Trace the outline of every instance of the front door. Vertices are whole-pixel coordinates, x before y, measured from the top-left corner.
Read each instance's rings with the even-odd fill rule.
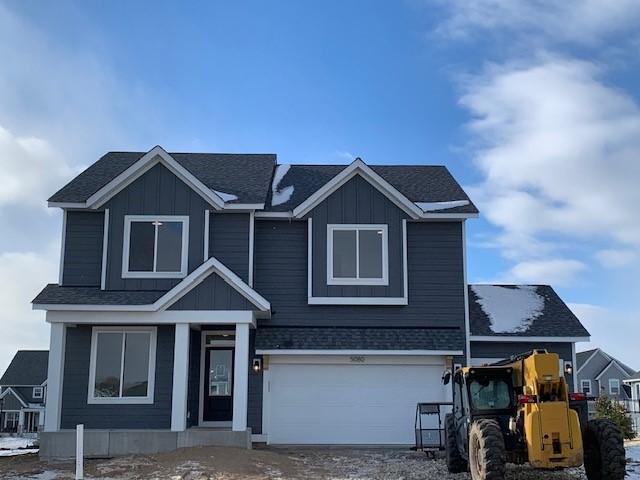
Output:
[[[228,422],[232,421],[233,411],[233,369],[234,349],[229,347],[213,347],[205,346],[205,376],[203,398],[203,421],[208,422]]]

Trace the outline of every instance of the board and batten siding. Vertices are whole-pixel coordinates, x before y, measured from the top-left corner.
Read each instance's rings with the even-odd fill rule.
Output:
[[[63,382],[61,421],[61,429],[74,429],[77,424],[84,424],[87,429],[169,429],[171,424],[171,411],[174,343],[175,327],[170,325],[162,325],[157,328],[154,404],[87,404],[92,327],[88,325],[66,328],[66,341]]]
[[[203,263],[204,235],[204,211],[212,207],[199,195],[163,165],[157,164],[112,198],[104,206],[110,210],[109,220],[106,289],[111,290],[168,290],[177,284],[182,279],[152,279],[122,278],[122,263],[125,215],[189,215],[188,273],[190,273]]]
[[[312,248],[313,254],[313,297],[400,297],[404,296],[403,265],[402,220],[408,216],[361,176],[355,176],[313,209],[307,216],[312,218],[313,238]],[[383,286],[327,285],[327,228],[327,224],[388,224],[388,243],[389,285]]]
[[[222,263],[240,277],[243,281],[248,282],[249,260],[249,228],[250,216],[246,213],[225,213],[211,212],[209,223],[209,256],[217,258]]]
[[[464,286],[462,244],[462,226],[460,222],[419,222],[407,224],[409,304],[405,306],[345,305],[309,305],[307,299],[307,223],[303,221],[280,221],[258,220],[255,227],[255,271],[254,284],[257,291],[271,302],[272,318],[258,321],[260,326],[318,326],[458,328],[464,330]]]
[[[104,212],[67,211],[64,251],[62,286],[100,286],[101,280],[104,221]]]

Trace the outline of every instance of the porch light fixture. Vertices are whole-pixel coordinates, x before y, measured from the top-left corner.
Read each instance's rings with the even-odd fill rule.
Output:
[[[257,373],[261,372],[262,368],[262,360],[259,358],[254,358],[252,362],[252,370],[256,373]]]

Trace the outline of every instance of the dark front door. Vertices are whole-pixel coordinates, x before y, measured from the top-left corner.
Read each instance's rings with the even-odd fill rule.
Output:
[[[211,421],[220,422],[232,420],[233,406],[233,369],[234,349],[229,347],[206,347],[205,352],[205,370],[203,416],[203,422]]]

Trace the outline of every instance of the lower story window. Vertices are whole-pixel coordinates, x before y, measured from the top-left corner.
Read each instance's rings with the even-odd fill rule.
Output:
[[[153,392],[155,371],[156,327],[102,327],[93,329],[90,366],[89,403],[153,403]]]

